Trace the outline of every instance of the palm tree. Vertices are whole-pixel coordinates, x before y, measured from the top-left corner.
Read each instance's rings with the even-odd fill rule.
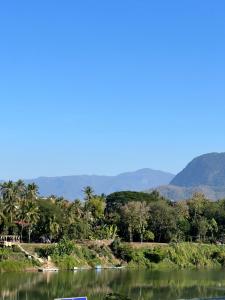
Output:
[[[69,201],[65,199],[63,198],[65,197],[59,197],[55,199],[56,206],[57,206],[61,209],[67,209],[69,206]]]
[[[15,182],[14,185],[14,192],[15,196],[17,199],[19,201],[25,198],[26,190],[26,186],[24,182],[25,181],[19,180]]]
[[[32,200],[32,201],[37,199],[38,191],[38,186],[34,183],[30,183],[32,184],[28,184],[26,190],[26,196],[28,200]]]
[[[5,220],[5,216],[3,210],[3,208],[0,202],[0,226]]]
[[[88,201],[92,199],[94,195],[94,191],[90,186],[86,186],[82,191],[83,191],[85,197],[83,198],[87,201]]]
[[[29,206],[34,206],[34,201],[37,197],[37,186],[34,184],[28,184],[28,186],[25,185],[24,181],[20,180],[14,183],[11,181],[3,183],[0,188],[3,199],[4,211],[10,215],[10,221],[13,226],[14,220],[18,220],[14,223],[21,226],[21,232],[20,234],[22,239],[23,230],[25,226],[28,226],[29,210],[30,212]]]
[[[37,222],[39,218],[39,209],[35,202],[28,201],[30,202],[27,203],[26,211],[27,211],[25,220],[28,224],[28,240],[30,244],[31,233],[32,231],[32,228]]]
[[[27,214],[27,207],[26,205],[27,203],[25,199],[23,199],[20,204],[19,210],[18,211],[16,215],[17,217],[17,221],[15,222],[19,227],[20,225],[21,230],[20,231],[20,239],[22,242],[23,238],[23,231],[25,226],[27,226],[26,220]]]
[[[16,195],[16,191],[15,184],[11,181],[7,181],[9,182],[3,182],[5,183],[1,184],[0,188],[3,200],[4,210],[5,212],[9,213],[11,225],[12,225],[14,218],[18,209],[18,204]]]
[[[50,220],[49,228],[50,232],[50,238],[51,242],[54,236],[55,237],[59,232],[60,227],[57,221],[56,220],[55,216],[53,216]]]
[[[3,200],[5,200],[13,197],[14,189],[14,183],[12,181],[8,181],[8,182],[1,183],[0,185],[0,189]]]

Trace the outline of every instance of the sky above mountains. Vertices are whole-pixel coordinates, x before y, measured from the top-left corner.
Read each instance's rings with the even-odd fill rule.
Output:
[[[0,179],[32,178],[43,175],[50,176],[80,174],[103,174],[112,175],[145,167],[178,173],[194,157],[207,152],[223,152],[225,148],[224,128],[225,124],[225,2],[221,0],[213,1],[208,0],[116,1],[52,1],[19,1],[13,0],[0,3],[0,92],[1,116]]]

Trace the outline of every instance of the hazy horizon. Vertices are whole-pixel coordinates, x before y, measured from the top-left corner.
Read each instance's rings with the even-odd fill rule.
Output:
[[[0,180],[13,180],[13,181],[21,179],[24,180],[30,180],[40,178],[53,178],[62,177],[79,176],[101,176],[116,177],[116,176],[128,173],[134,173],[138,171],[144,170],[145,169],[155,171],[157,171],[170,174],[173,175],[177,175],[168,171],[156,169],[154,169],[146,167],[147,168],[142,168],[135,170],[126,171],[116,174],[99,174],[95,173],[79,174],[74,174],[60,175],[48,176],[42,175],[30,178],[24,178],[19,176],[19,177],[0,178]]]

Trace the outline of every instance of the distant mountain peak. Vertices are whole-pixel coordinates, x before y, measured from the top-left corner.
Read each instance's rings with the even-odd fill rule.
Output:
[[[187,187],[191,187],[203,185],[206,186],[225,186],[225,153],[218,153],[214,152],[199,156],[195,158],[179,173],[175,176],[171,182],[172,185]]]
[[[179,173],[172,179],[169,185],[160,186],[156,188],[161,194],[169,199],[177,201],[185,199],[189,199],[196,191],[201,192],[209,199],[214,200],[221,199],[225,197],[225,152],[219,153],[213,152],[211,153],[204,154],[195,158]]]

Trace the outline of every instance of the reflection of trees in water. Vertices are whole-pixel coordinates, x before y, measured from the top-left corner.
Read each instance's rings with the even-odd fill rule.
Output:
[[[153,272],[149,271],[128,271],[121,273],[121,276],[112,281],[110,285],[111,289],[127,295],[133,299],[166,299],[189,298],[191,294],[194,297],[206,297],[210,294],[212,296],[220,296],[225,294],[225,283],[223,271],[210,271],[205,270],[201,271],[170,271],[165,272],[157,271]],[[224,289],[220,290],[222,286]]]
[[[93,271],[61,272],[57,274],[49,273],[34,273],[0,274],[0,293],[1,299],[10,300],[40,299],[51,300],[58,297],[88,296],[90,300],[116,299],[115,293],[121,294],[119,300],[123,300],[123,294],[132,299],[144,300],[153,299],[166,299],[164,300],[183,298],[206,297],[221,296],[225,294],[225,280],[223,275],[223,271],[177,271],[165,272],[129,270],[104,270],[100,272]],[[111,294],[109,298],[105,298],[107,294]]]
[[[21,290],[30,290],[36,285],[43,279],[41,275],[42,274],[21,273],[2,273],[4,274],[0,274],[0,295],[1,299],[17,299],[17,293]]]

